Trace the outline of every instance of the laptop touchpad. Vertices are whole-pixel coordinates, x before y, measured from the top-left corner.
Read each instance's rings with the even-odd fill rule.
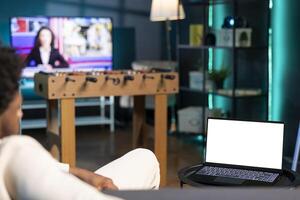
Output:
[[[232,178],[220,177],[216,177],[213,181],[215,182],[227,184],[241,184],[246,181],[242,179]]]

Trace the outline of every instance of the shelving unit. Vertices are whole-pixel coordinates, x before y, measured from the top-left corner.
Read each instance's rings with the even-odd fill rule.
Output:
[[[182,0],[186,15],[186,19],[179,23],[179,43],[177,47],[180,78],[180,94],[178,100],[178,108],[181,109],[191,106],[197,106],[202,107],[205,112],[205,107],[221,108],[224,113],[224,117],[249,120],[268,120],[268,103],[269,73],[268,69],[269,27],[269,0]],[[217,13],[208,13],[216,8],[224,7],[224,10],[230,10],[222,18],[226,16],[237,16],[245,18],[249,23],[249,25],[252,30],[252,43],[250,47],[236,46],[235,39],[236,27],[232,27],[232,36],[233,40],[231,46],[210,45],[204,44],[204,38],[207,33],[213,33],[218,38],[217,30],[221,29],[220,24],[218,27],[208,24],[209,16],[217,18]],[[223,61],[225,66],[230,66],[230,74],[223,89],[206,89],[208,70],[212,68],[220,68],[220,61],[216,62],[218,53],[218,59]],[[192,24],[203,24],[203,38],[202,45],[196,46],[189,44],[189,26]],[[189,87],[189,71],[200,71],[199,66],[202,66],[203,80],[203,87],[198,89]],[[207,115],[203,112],[202,119],[202,123],[205,124]],[[224,104],[223,107],[218,107],[221,100]],[[203,129],[202,133],[206,132]],[[253,7],[257,9],[250,9]]]
[[[200,46],[184,45],[182,44],[178,46],[178,48],[183,49],[212,49],[210,48],[218,49],[222,49],[235,50],[233,49],[238,50],[257,50],[261,49],[263,50],[268,49],[268,46],[259,46],[243,47],[236,47],[232,48],[234,47],[222,46],[214,46],[204,45]]]
[[[100,110],[100,111],[99,115],[89,116],[80,116],[76,117],[76,123],[75,121],[76,126],[95,125],[106,125],[106,124],[110,126],[110,132],[114,132],[115,128],[114,105],[114,97],[102,97],[98,98],[80,99],[76,100],[76,106],[77,108],[84,107],[94,107],[99,106]],[[21,128],[22,130],[27,129],[46,128],[46,116],[45,118],[23,119],[21,123]],[[28,101],[24,101],[22,108],[24,110],[29,110],[33,111],[39,109],[46,109],[46,104],[45,100],[32,100]],[[105,111],[107,106],[109,106],[108,118]]]

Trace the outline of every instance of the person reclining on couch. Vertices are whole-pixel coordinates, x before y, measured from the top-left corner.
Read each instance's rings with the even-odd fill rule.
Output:
[[[96,170],[95,173],[83,169],[70,167],[66,164],[59,163],[35,140],[31,137],[18,135],[19,129],[19,121],[23,116],[21,108],[22,98],[19,92],[19,81],[22,70],[22,63],[13,49],[6,47],[0,47],[0,200],[13,199],[84,199],[118,199],[115,197],[106,195],[98,191],[104,189],[158,189],[160,180],[159,171],[159,165],[156,157],[151,151],[144,149],[136,149],[126,154],[122,157]]]

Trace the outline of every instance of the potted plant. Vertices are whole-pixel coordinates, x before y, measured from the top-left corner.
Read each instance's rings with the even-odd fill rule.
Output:
[[[218,69],[213,69],[208,72],[208,76],[210,80],[211,80],[215,83],[216,89],[218,89],[223,88],[224,82],[228,75],[229,75],[229,71],[228,68],[222,67],[224,68]]]

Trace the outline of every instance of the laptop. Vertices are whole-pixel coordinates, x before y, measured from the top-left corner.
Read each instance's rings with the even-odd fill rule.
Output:
[[[215,185],[240,185],[238,186],[247,185],[274,185],[279,179],[282,173],[283,144],[284,128],[284,124],[279,122],[265,122],[247,121],[224,119],[208,118],[207,129],[206,152],[205,161],[202,166],[189,176],[194,181],[201,183]]]

